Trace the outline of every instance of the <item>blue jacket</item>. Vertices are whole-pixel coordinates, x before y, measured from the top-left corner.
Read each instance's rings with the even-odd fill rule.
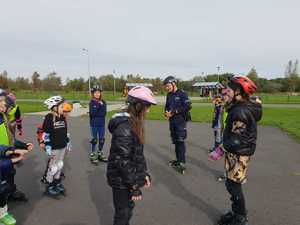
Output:
[[[165,111],[168,111],[173,113],[175,115],[169,120],[175,120],[179,117],[183,117],[186,121],[190,120],[190,112],[189,112],[191,109],[191,102],[188,97],[187,93],[182,90],[179,90],[179,88],[176,92],[172,92],[167,94],[166,104],[165,107]]]
[[[90,126],[93,127],[100,127],[105,126],[105,118],[107,111],[107,105],[105,101],[104,100],[100,101],[96,99],[92,99],[89,104],[89,108]]]

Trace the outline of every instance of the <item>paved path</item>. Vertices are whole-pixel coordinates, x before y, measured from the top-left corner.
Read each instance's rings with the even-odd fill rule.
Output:
[[[144,191],[144,201],[138,202],[131,225],[213,225],[220,214],[228,209],[229,205],[228,197],[225,191],[224,184],[216,181],[216,176],[221,175],[223,162],[212,163],[207,160],[207,151],[212,142],[212,134],[209,124],[193,123],[189,125],[188,152],[187,162],[188,170],[185,176],[179,175],[166,165],[168,160],[172,159],[174,155],[169,137],[168,126],[166,122],[151,121],[146,123],[147,139],[145,150],[150,172],[153,178],[153,186],[150,190]],[[42,196],[44,186],[38,182],[44,170],[46,162],[45,154],[36,149],[26,160],[23,167],[18,169],[16,180],[19,187],[26,192],[31,201],[27,204],[10,204],[13,213],[16,217],[19,225],[112,225],[112,217],[113,213],[111,191],[106,183],[105,174],[105,165],[91,166],[88,159],[89,138],[88,118],[84,117],[70,118],[69,124],[74,150],[67,157],[65,173],[67,177],[64,184],[68,190],[68,196],[58,201]],[[251,160],[249,174],[249,182],[245,186],[245,193],[247,197],[250,221],[250,225],[300,225],[300,219],[300,144],[277,128],[267,127],[259,127],[259,138],[257,153]],[[41,122],[42,117],[34,116],[26,116],[24,122],[26,140],[32,139],[35,135],[35,126]],[[109,150],[110,134],[107,133],[107,141],[105,147],[105,153]]]

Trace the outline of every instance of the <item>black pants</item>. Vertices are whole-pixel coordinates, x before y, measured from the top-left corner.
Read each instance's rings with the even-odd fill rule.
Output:
[[[177,162],[178,161],[182,163],[186,163],[186,158],[185,153],[186,155],[186,149],[185,142],[184,141],[180,142],[175,142],[175,150]]]
[[[5,181],[0,181],[0,208],[3,208],[6,204],[7,206],[7,202],[9,194],[9,186],[7,182]]]
[[[131,195],[128,189],[120,189],[114,188],[112,189],[113,195],[113,200],[115,211],[114,217],[114,221],[113,225],[129,225],[129,222],[132,216],[134,207],[135,205],[134,201],[131,200]]]
[[[229,179],[227,179],[225,184],[227,189],[227,190],[231,196],[232,206],[232,211],[237,214],[241,215],[246,216],[247,212],[246,207],[244,195],[242,189],[242,185],[241,183],[237,183]]]
[[[185,120],[183,117],[179,116],[169,121],[169,125],[172,141],[175,146],[175,150],[176,156],[177,161],[184,163],[186,162],[186,157],[185,159],[186,151],[185,140],[187,137],[186,121]]]

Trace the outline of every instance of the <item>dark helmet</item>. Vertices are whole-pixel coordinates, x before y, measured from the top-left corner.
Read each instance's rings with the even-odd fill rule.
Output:
[[[0,97],[3,97],[5,101],[6,107],[9,108],[13,108],[15,105],[15,103],[12,98],[9,97],[9,93],[6,91],[2,89],[0,89]]]
[[[163,85],[165,85],[169,83],[174,83],[172,82],[177,83],[176,78],[173,76],[169,76],[165,78],[163,82]]]
[[[91,93],[93,93],[97,91],[98,91],[102,92],[103,90],[102,86],[100,85],[96,85],[91,88]]]
[[[5,100],[6,102],[6,106],[7,108],[11,108],[15,107],[15,102],[12,100],[14,99],[12,99],[7,95]]]

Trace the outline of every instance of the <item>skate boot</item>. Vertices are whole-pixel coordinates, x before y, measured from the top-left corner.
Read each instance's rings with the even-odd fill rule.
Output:
[[[15,225],[16,223],[16,221],[14,217],[8,213],[7,213],[1,218],[0,219],[0,224],[3,225],[1,224],[6,225]]]
[[[221,147],[217,147],[214,151],[209,154],[208,159],[212,161],[218,161],[223,156],[224,152]]]
[[[11,201],[16,201],[27,202],[28,200],[25,194],[22,192],[16,189],[13,193],[10,194],[8,200]]]
[[[49,184],[46,189],[45,194],[50,197],[57,199],[58,199],[58,197],[61,193],[59,191],[56,187],[56,185],[53,181],[53,183]]]
[[[234,216],[232,220],[230,220],[232,221],[226,224],[225,222],[225,225],[249,225],[248,222],[248,221],[247,217],[242,215],[234,214]]]
[[[65,195],[66,191],[65,187],[64,186],[61,181],[62,180],[57,180],[56,179],[55,184],[56,189],[60,194]]]
[[[220,218],[217,223],[219,225],[226,225],[231,222],[234,218],[234,213],[231,211],[228,212],[220,217]]]
[[[178,162],[172,166],[174,170],[183,175],[184,175],[186,170],[185,164],[183,163]]]
[[[90,160],[92,164],[97,165],[98,165],[99,161],[98,159],[98,155],[95,153],[91,153],[90,156]]]
[[[98,154],[98,160],[102,162],[108,162],[108,160],[104,155],[102,151],[99,151]]]
[[[172,160],[171,161],[170,160],[168,164],[171,168],[172,167],[179,163],[177,160]]]

